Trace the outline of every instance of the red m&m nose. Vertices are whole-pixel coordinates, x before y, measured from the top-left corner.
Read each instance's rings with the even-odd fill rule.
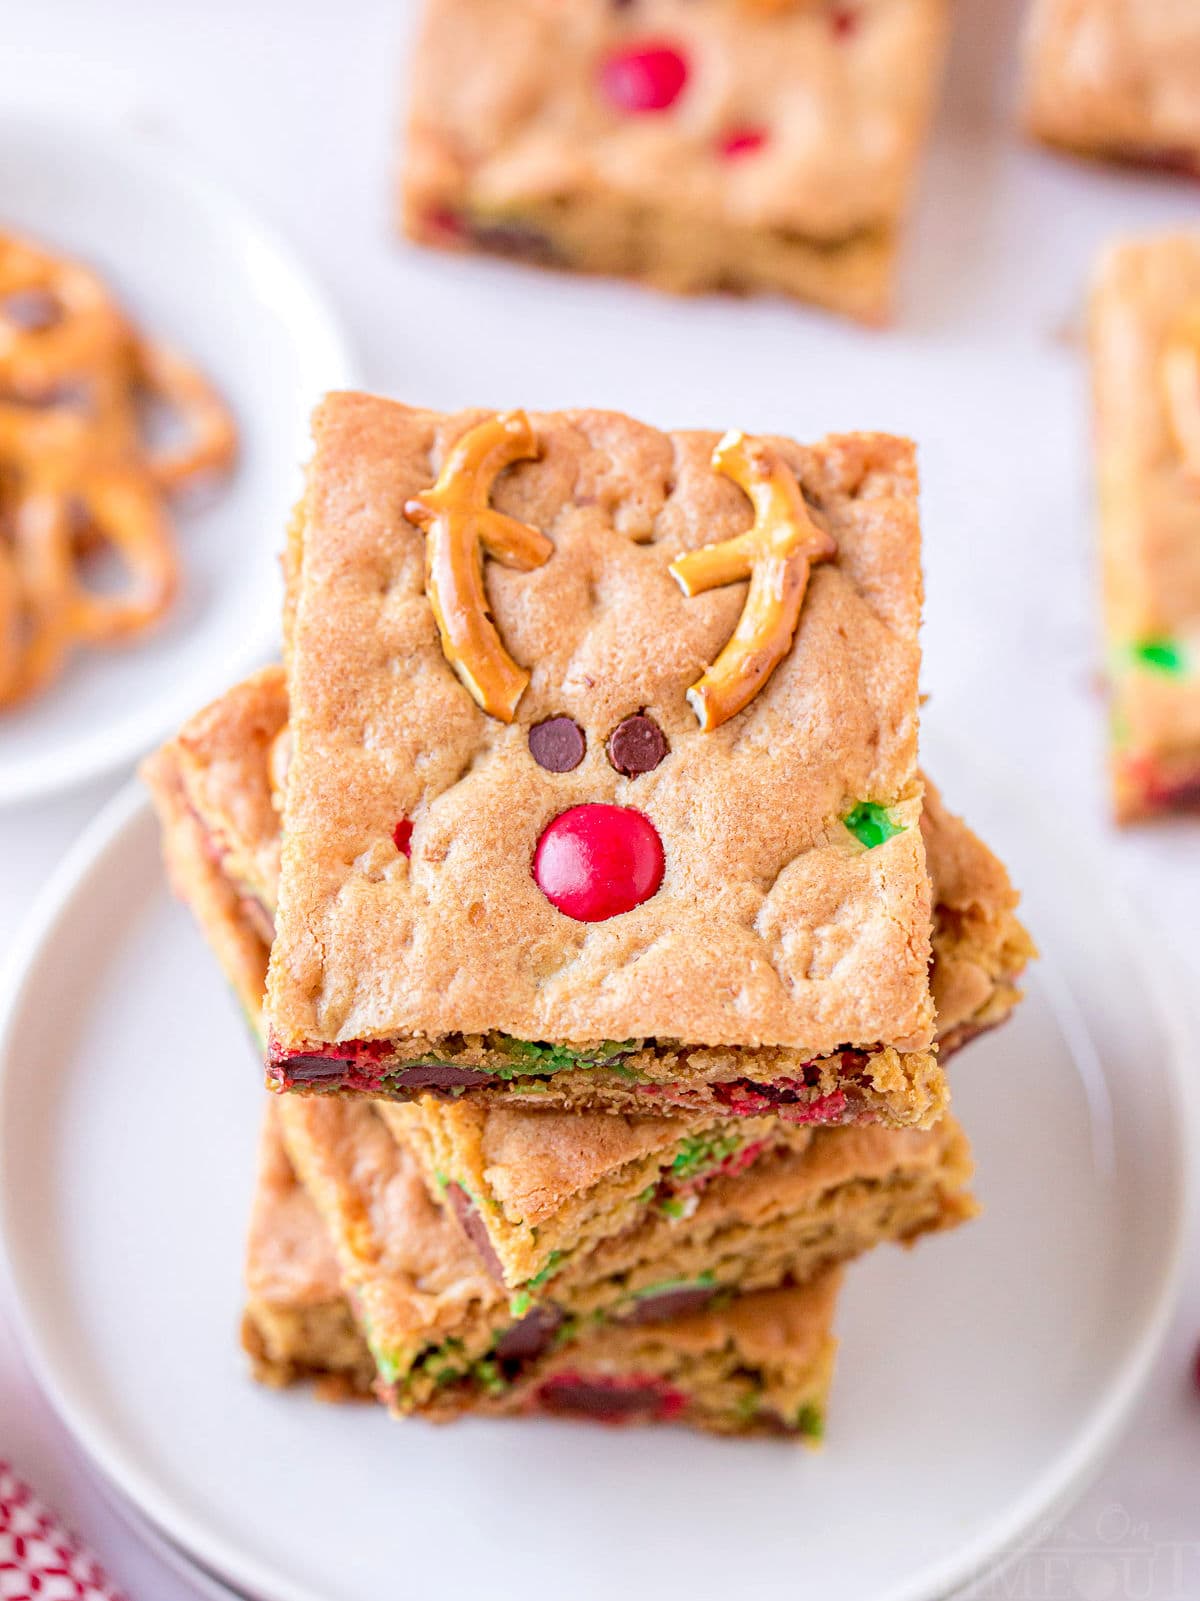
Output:
[[[662,843],[655,827],[639,810],[592,803],[574,807],[558,815],[544,830],[534,854],[532,872],[538,886],[557,909],[577,921],[596,922],[630,911],[656,893],[662,881],[665,863]]]
[[[657,112],[668,109],[682,92],[688,77],[688,63],[678,50],[666,44],[643,44],[614,52],[605,59],[600,68],[599,80],[602,91],[611,104],[623,111],[633,113]]]

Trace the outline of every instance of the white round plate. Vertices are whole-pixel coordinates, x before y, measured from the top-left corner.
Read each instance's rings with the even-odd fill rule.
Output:
[[[202,1567],[164,1535],[101,1476],[96,1481],[102,1497],[112,1512],[163,1565],[189,1585],[205,1601],[246,1601],[242,1594],[232,1589]]]
[[[186,912],[169,898],[158,861],[155,822],[136,790],[120,796],[77,847],[40,904],[0,1016],[0,1222],[30,1356],[55,1406],[103,1472],[169,1538],[239,1589],[273,1601],[372,1601],[382,1594],[523,1597],[568,1591],[572,1601],[800,1592],[831,1601],[913,1601],[942,1595],[1006,1550],[1092,1471],[1131,1407],[1170,1314],[1186,1208],[1186,1117],[1175,1067],[1178,1040],[1141,972],[1124,911],[1107,904],[1101,874],[1044,834],[961,752],[926,738],[926,760],[949,797],[1011,862],[1044,954],[1018,1017],[954,1064],[956,1108],[977,1146],[982,1220],[910,1253],[886,1249],[851,1271],[840,1321],[841,1354],[824,1453],[815,1456],[776,1442],[719,1442],[671,1430],[631,1433],[557,1423],[395,1424],[381,1412],[256,1389],[236,1348],[242,1243],[263,1089],[244,1027]]]
[[[236,416],[241,454],[234,476],[191,505],[183,499],[173,510],[182,577],[179,596],[162,628],[113,651],[80,651],[49,690],[0,715],[0,804],[63,789],[132,762],[239,672],[276,652],[279,633],[280,585],[277,554],[308,446],[308,413],[324,390],[353,384],[354,364],[335,316],[292,255],[232,198],[193,169],[182,153],[146,136],[4,113],[0,118],[3,165],[0,229],[26,235],[95,265],[145,332],[179,348],[217,383]]]

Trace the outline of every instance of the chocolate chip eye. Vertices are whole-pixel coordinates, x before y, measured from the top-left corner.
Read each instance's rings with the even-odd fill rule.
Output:
[[[627,777],[652,771],[661,763],[669,749],[667,738],[655,721],[644,713],[637,713],[623,720],[611,734],[607,743],[608,758],[613,768]]]
[[[528,740],[530,752],[534,760],[545,770],[557,773],[570,771],[582,762],[587,747],[584,733],[571,718],[564,715],[551,718],[534,725],[529,729]]]

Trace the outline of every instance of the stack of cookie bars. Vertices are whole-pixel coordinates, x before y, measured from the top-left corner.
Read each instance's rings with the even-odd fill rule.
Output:
[[[611,412],[437,414],[359,394],[326,399],[286,557],[285,668],[268,668],[201,713],[147,765],[173,884],[192,908],[266,1050],[270,1101],[250,1240],[244,1345],[266,1383],[316,1377],[327,1393],[375,1392],[401,1415],[545,1413],[820,1438],[834,1357],[832,1329],[841,1265],[881,1241],[909,1241],[972,1216],[968,1140],[948,1113],[947,1057],[1010,1013],[1031,947],[1000,864],[917,770],[920,556],[914,447],[894,437],[849,434],[806,447],[781,438],[663,432]]]

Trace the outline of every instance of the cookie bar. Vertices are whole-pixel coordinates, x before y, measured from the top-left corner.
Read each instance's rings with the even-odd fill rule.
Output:
[[[810,1272],[828,1254],[830,1213],[838,1218],[835,1257],[844,1257],[883,1238],[904,1238],[961,1220],[971,1213],[966,1145],[948,1120],[931,1134],[866,1128],[813,1132],[758,1118],[716,1126],[703,1120],[556,1113],[511,1102],[442,1102],[429,1095],[410,1105],[354,1102],[400,1137],[431,1198],[486,1264],[511,1316],[522,1315],[547,1296],[590,1311],[620,1307],[628,1283],[641,1317],[705,1300],[724,1283]],[[192,810],[179,808],[165,817],[177,882],[195,907],[207,904],[195,883],[220,876]],[[246,1009],[253,1012],[256,974],[260,993],[267,952],[260,944],[256,963],[245,961],[235,976]],[[342,1104],[335,1098],[285,1097],[286,1104],[318,1108]],[[156,758],[156,799],[170,799],[160,777],[170,748]],[[856,1198],[849,1216],[841,1215],[848,1195]],[[710,1259],[724,1253],[715,1271]]]
[[[1122,822],[1169,812],[1200,810],[1200,236],[1197,232],[1118,242],[1100,260],[1091,297],[1090,330],[1102,560],[1112,699],[1112,775],[1116,815]]]
[[[937,1015],[939,1056],[943,1062],[970,1040],[1006,1021],[1022,997],[1019,980],[1038,950],[1016,913],[1020,899],[1001,861],[968,826],[945,806],[939,791],[927,777],[921,823],[934,904],[930,977]]]
[[[1033,0],[1026,35],[1025,121],[1032,135],[1046,142],[1078,153],[1200,175],[1200,12],[1191,0]]]
[[[673,1422],[727,1435],[780,1435],[812,1446],[821,1442],[837,1347],[832,1331],[841,1271],[832,1267],[805,1284],[736,1295],[727,1304],[648,1325],[607,1325],[549,1352],[504,1396],[482,1406],[506,1414],[536,1414],[617,1424]],[[432,1415],[452,1415],[464,1403],[451,1393],[437,1401]]]
[[[279,806],[286,740],[286,684],[282,668],[272,667],[255,675],[189,721],[181,735],[144,765],[162,819],[164,849],[178,893],[190,903],[257,1030],[260,1026],[262,988],[278,886]],[[937,1008],[940,1060],[1007,1016],[1020,998],[1018,980],[1035,947],[1016,915],[1018,897],[1000,861],[946,805],[928,779],[921,823],[934,899],[931,984]],[[748,1119],[744,1128],[745,1143],[753,1142],[764,1120]],[[694,1138],[707,1121],[701,1117],[686,1138]]]
[[[406,1097],[422,1092],[545,1093],[557,1105],[740,1113],[783,1107],[794,1121],[931,1124],[946,1105],[946,1083],[931,1050],[934,1011],[928,980],[930,912],[916,757],[920,566],[914,454],[910,443],[880,435],[844,435],[807,448],[782,439],[660,432],[613,413],[431,414],[362,395],[332,395],[318,411],[304,506],[293,536],[294,618],[289,634],[290,743],[279,906],[268,993],[272,1085]]]
[[[945,0],[801,0],[767,6],[739,0],[573,0],[429,0],[413,66],[402,201],[403,226],[415,240],[449,249],[485,251],[546,266],[635,278],[671,291],[777,291],[875,322],[889,314],[899,234],[940,75],[949,15]]]
[[[274,909],[280,866],[280,785],[286,753],[287,701],[284,675],[279,667],[263,668],[190,719],[171,744],[171,766],[191,812],[203,827],[208,849],[223,876],[236,889],[244,917],[269,947],[274,937]]]
[[[248,881],[235,879],[228,870],[227,858],[213,832],[191,804],[176,738],[144,760],[138,771],[149,791],[159,820],[164,862],[171,888],[192,912],[242,1010],[257,1045],[264,1037],[263,1000],[271,940],[255,904],[259,898]],[[219,708],[247,694],[245,685],[216,703]],[[193,719],[188,728],[196,727],[199,719]]]
[[[428,1188],[443,1198],[498,1279],[514,1290],[541,1283],[606,1240],[661,1216],[677,1222],[694,1214],[706,1189],[715,1180],[751,1169],[774,1150],[802,1151],[813,1135],[773,1118],[705,1120],[678,1115],[662,1118],[534,1109],[512,1102],[444,1101],[428,1095],[413,1103],[380,1103],[376,1109],[419,1162]],[[695,1291],[683,1288],[681,1296],[693,1299]]]
[[[261,1136],[259,1164],[247,1246],[245,1275],[247,1299],[242,1326],[242,1344],[250,1359],[255,1378],[276,1388],[309,1378],[315,1380],[324,1399],[372,1395],[376,1375],[375,1364],[342,1291],[341,1274],[331,1241],[311,1200],[296,1179],[281,1139],[271,1101]]]
[[[425,1415],[447,1419],[468,1410],[488,1414],[536,1413],[613,1422],[675,1421],[726,1433],[789,1433],[815,1443],[821,1436],[835,1349],[831,1331],[839,1274],[830,1268],[806,1285],[737,1295],[722,1305],[645,1324],[589,1324],[560,1334],[548,1350],[491,1358],[491,1365],[473,1376],[447,1377],[420,1409]],[[294,1176],[279,1136],[276,1102],[268,1107],[247,1263],[249,1298],[242,1336],[256,1379],[273,1386],[314,1378],[323,1399],[342,1399],[374,1392],[376,1365],[341,1289],[331,1242],[315,1206]],[[475,1271],[458,1234],[443,1236],[453,1260]],[[428,1211],[435,1251],[444,1214],[434,1207]],[[420,1279],[410,1289],[414,1301],[423,1284]],[[433,1291],[434,1312],[443,1296]]]
[[[737,1147],[722,1161],[713,1141],[639,1119],[607,1132],[598,1125],[617,1121],[612,1114],[538,1112],[503,1106],[483,1113],[483,1129],[471,1129],[470,1108],[445,1108],[429,1099],[415,1105],[378,1103],[376,1111],[420,1166],[427,1188],[441,1196],[498,1281],[519,1291],[510,1304],[514,1310],[549,1299],[557,1307],[649,1319],[708,1302],[724,1287],[768,1285],[789,1278],[801,1282],[829,1260],[844,1260],[885,1239],[912,1239],[925,1231],[955,1225],[974,1214],[966,1189],[971,1167],[966,1142],[948,1117],[932,1132],[864,1128],[817,1131],[802,1148],[766,1137]],[[602,1161],[606,1141],[635,1149],[657,1140],[662,1176],[639,1194],[606,1207],[622,1176],[609,1170],[609,1184],[587,1182]],[[495,1164],[484,1170],[471,1135],[492,1145]],[[674,1150],[683,1164],[698,1156],[701,1168],[691,1180],[668,1159]]]
[[[731,1294],[807,1280],[886,1239],[904,1240],[961,1222],[975,1211],[967,1190],[971,1162],[965,1139],[949,1118],[934,1131],[820,1130],[803,1153],[780,1152],[708,1185],[691,1217],[648,1216],[625,1233],[563,1258],[514,1296],[453,1210],[426,1183],[413,1149],[393,1129],[381,1104],[341,1097],[281,1097],[277,1112],[289,1157],[332,1237],[347,1289],[394,1407],[401,1412],[436,1407],[443,1387],[464,1384],[473,1389],[496,1387],[582,1328],[637,1327],[724,1303]]]

